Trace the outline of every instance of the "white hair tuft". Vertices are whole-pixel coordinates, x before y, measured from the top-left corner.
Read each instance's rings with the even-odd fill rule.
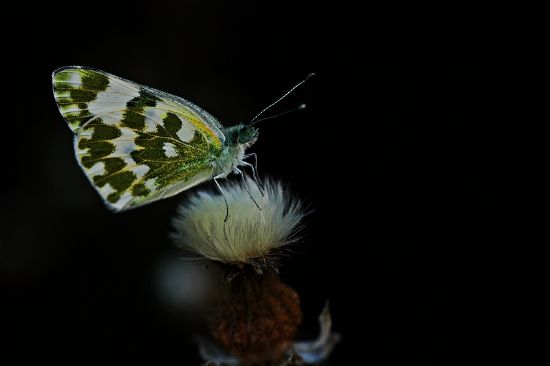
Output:
[[[262,196],[254,180],[248,178],[242,183],[228,182],[223,187],[229,210],[229,218],[224,222],[226,207],[223,196],[202,190],[178,208],[178,216],[172,221],[175,231],[172,236],[177,246],[211,260],[232,264],[251,264],[259,269],[275,265],[271,260],[276,250],[298,240],[297,234],[300,230],[300,223],[306,213],[301,202],[289,195],[280,182],[267,181]],[[261,210],[253,202],[250,195],[254,198]]]

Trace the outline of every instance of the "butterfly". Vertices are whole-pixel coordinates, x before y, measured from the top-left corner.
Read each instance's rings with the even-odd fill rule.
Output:
[[[196,105],[182,98],[116,76],[96,69],[78,66],[70,66],[57,69],[52,73],[53,93],[59,110],[74,134],[74,145],[77,161],[108,207],[117,212],[140,206],[161,199],[169,197],[203,182],[213,180],[223,194],[222,189],[217,180],[232,173],[244,175],[239,167],[248,166],[256,177],[255,167],[244,159],[256,154],[245,154],[246,150],[255,143],[258,137],[258,130],[253,125],[257,117],[308,79],[302,81],[281,98],[258,114],[249,124],[239,124],[229,127],[222,126],[217,119]]]

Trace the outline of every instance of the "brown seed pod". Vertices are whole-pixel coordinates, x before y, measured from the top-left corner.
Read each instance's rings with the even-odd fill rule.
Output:
[[[237,357],[245,365],[278,365],[282,360],[286,351],[291,347],[297,329],[302,319],[299,296],[293,289],[281,282],[277,276],[271,273],[259,275],[254,270],[246,269],[228,284],[222,293],[219,301],[209,316],[209,327],[212,338],[227,352]]]

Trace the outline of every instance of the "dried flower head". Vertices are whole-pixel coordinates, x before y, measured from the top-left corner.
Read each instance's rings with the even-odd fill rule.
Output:
[[[229,210],[229,218],[224,222],[226,207],[223,195],[200,190],[193,198],[187,200],[179,207],[178,215],[173,222],[175,231],[172,235],[178,247],[208,259],[228,264],[250,264],[259,270],[274,266],[274,260],[279,249],[298,240],[297,234],[300,229],[300,223],[305,215],[302,203],[288,194],[280,182],[267,181],[262,192],[253,180],[247,178],[241,183],[226,183],[223,187]],[[254,202],[258,203],[259,209]]]

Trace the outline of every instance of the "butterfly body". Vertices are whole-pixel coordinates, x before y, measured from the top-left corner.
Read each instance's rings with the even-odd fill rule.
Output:
[[[75,135],[74,146],[77,160],[88,178],[108,206],[116,212],[143,205],[178,193],[208,180],[225,177],[233,172],[237,173],[239,165],[248,165],[244,160],[245,150],[257,140],[258,130],[250,126],[241,125],[225,128],[212,116],[194,104],[182,98],[114,76],[103,71],[76,66],[59,68],[52,74],[53,90],[59,110]]]

